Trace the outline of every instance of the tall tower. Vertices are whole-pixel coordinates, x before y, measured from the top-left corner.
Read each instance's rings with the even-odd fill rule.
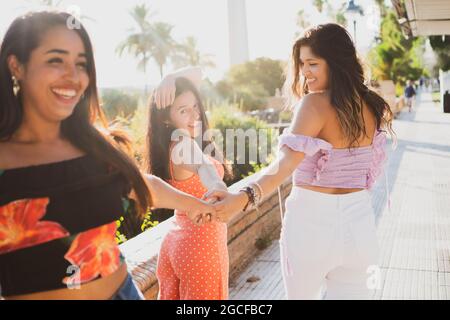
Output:
[[[246,12],[246,7],[245,0],[228,0],[228,14],[229,36],[230,62],[231,65],[240,64],[245,62],[249,60],[248,45],[247,23]]]

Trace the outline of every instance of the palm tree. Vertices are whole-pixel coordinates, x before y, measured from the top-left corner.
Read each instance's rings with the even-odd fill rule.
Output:
[[[138,70],[142,70],[144,74],[146,74],[149,61],[153,59],[159,67],[159,72],[162,79],[163,68],[171,54],[174,44],[171,33],[173,27],[171,25],[161,22],[150,23],[149,19],[154,15],[150,13],[150,9],[144,4],[134,6],[130,13],[136,23],[137,27],[129,30],[130,33],[125,40],[120,43],[116,50],[119,55],[122,56],[125,50],[136,58],[138,59]],[[145,90],[147,95],[147,84]]]
[[[149,10],[145,4],[135,6],[130,13],[139,28],[135,29],[129,29],[130,33],[126,39],[119,44],[116,50],[120,57],[126,49],[129,54],[133,55],[140,60],[138,60],[138,69],[142,71],[146,74],[147,67],[151,54],[154,43],[153,33],[151,25],[148,21],[149,15],[150,15]]]
[[[133,28],[129,30],[129,34],[126,39],[119,44],[116,51],[121,57],[125,50],[139,60],[137,68],[145,74],[146,76],[148,63],[151,57],[154,44],[153,30],[152,29],[151,24],[148,20],[152,15],[148,7],[145,4],[134,6],[130,13],[137,25],[137,28]],[[145,96],[147,96],[147,82],[145,85]]]
[[[171,33],[173,28],[171,25],[163,22],[157,22],[152,25],[152,34],[154,42],[151,53],[153,58],[158,65],[161,78],[163,77],[163,70],[164,66],[168,61],[171,57],[176,46],[176,44],[172,37]]]
[[[216,66],[210,54],[201,54],[197,47],[197,42],[195,38],[190,36],[185,39],[184,43],[177,45],[175,53],[173,57],[173,61],[176,68],[179,68],[187,65],[194,66],[199,66],[203,68],[213,68]]]

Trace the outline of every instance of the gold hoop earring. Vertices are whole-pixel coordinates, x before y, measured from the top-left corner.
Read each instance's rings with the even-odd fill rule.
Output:
[[[18,97],[17,96],[20,90],[20,84],[19,82],[15,76],[12,76],[13,88],[13,92],[14,96]]]

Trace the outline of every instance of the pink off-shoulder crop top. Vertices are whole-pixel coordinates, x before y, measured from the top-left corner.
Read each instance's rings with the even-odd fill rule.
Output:
[[[313,186],[337,188],[359,188],[370,189],[382,171],[383,165],[386,159],[385,145],[386,143],[386,134],[382,131],[376,129],[372,144],[368,146],[340,149],[335,148],[328,142],[319,138],[315,138],[308,136],[290,133],[287,128],[279,138],[278,148],[280,149],[284,146],[288,146],[292,150],[305,153],[305,158],[296,169],[293,175],[293,183],[297,186],[302,186],[306,185]]]

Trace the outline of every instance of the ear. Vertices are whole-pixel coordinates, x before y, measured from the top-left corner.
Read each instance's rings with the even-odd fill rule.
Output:
[[[16,79],[20,81],[21,80],[24,78],[24,68],[23,64],[21,64],[15,55],[10,55],[7,59],[8,68],[9,68],[11,75],[16,77]]]

